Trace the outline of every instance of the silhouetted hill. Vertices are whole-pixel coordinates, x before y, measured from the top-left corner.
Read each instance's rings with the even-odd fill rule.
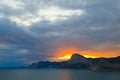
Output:
[[[84,57],[83,56],[76,53],[74,54],[73,54],[68,62],[70,64],[85,63],[89,62],[88,61],[88,59]]]
[[[45,61],[41,61],[37,63],[34,63],[29,66],[29,68],[62,68],[77,69],[85,69],[95,71],[114,71],[118,72],[119,71],[120,73],[120,55],[119,57],[111,58],[98,58],[94,59],[90,58],[86,58],[80,55],[75,53],[75,54],[72,55],[70,59],[71,60],[60,62],[55,62]]]

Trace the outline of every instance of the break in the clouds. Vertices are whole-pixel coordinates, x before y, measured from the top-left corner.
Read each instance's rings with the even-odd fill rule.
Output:
[[[90,55],[88,54],[93,55],[101,57],[106,57],[119,56],[120,54],[120,1],[118,0],[0,0],[0,66],[12,66],[8,64],[13,64],[13,66],[17,66],[22,65],[41,60],[48,60],[52,59],[57,56],[59,52],[57,51],[62,50],[63,50],[63,48],[67,49],[73,47],[75,47],[74,48],[73,52],[79,52],[83,55],[85,54]]]

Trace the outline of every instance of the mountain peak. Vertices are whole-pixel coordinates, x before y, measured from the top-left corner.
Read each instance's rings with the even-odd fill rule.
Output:
[[[75,53],[71,56],[70,60],[77,60],[81,58],[85,58],[83,56],[77,53]]]
[[[76,57],[75,58],[79,57],[83,57],[83,56],[77,53],[75,53],[70,57],[72,58]]]
[[[80,63],[80,62],[84,63],[85,61],[85,64],[88,60],[83,56],[77,53],[76,53],[72,55],[69,61],[71,63]]]

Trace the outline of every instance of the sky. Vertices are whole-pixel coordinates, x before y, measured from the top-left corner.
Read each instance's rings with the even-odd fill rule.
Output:
[[[105,58],[120,56],[120,0],[0,0],[0,67],[5,67],[22,66],[26,65],[42,60],[60,61],[70,57],[73,53],[78,53],[86,57],[90,57],[94,58],[99,57],[107,57]]]

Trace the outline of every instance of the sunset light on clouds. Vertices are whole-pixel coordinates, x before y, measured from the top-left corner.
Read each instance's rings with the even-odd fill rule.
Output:
[[[90,49],[92,50],[81,50],[80,47],[75,46],[71,45],[67,45],[69,46],[59,46],[58,50],[56,47],[57,51],[56,53],[55,51],[55,57],[50,60],[57,61],[55,60],[60,61],[69,60],[70,59],[72,55],[76,53],[81,55],[87,58],[110,58],[119,56],[120,55],[115,53],[119,53],[120,50],[119,49],[115,49],[107,50],[109,49],[101,50],[96,50],[98,49],[94,50]]]

